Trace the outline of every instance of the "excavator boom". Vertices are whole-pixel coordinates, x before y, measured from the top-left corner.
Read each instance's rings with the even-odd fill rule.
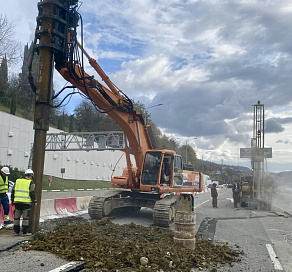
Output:
[[[149,126],[145,124],[141,113],[134,109],[132,101],[120,90],[115,86],[99,65],[84,49],[82,43],[77,42],[77,26],[81,15],[77,12],[78,0],[49,0],[39,2],[38,28],[36,31],[35,48],[50,47],[54,50],[55,66],[61,76],[79,90],[101,111],[108,114],[123,130],[128,142],[125,149],[127,165],[122,176],[112,177],[112,187],[121,190],[106,190],[98,196],[93,197],[89,204],[88,213],[93,218],[100,218],[107,215],[116,210],[136,211],[143,207],[153,208],[153,218],[156,225],[167,227],[173,222],[178,203],[183,203],[187,211],[191,211],[193,207],[193,197],[191,193],[201,191],[203,183],[202,173],[190,171],[184,172],[182,158],[173,150],[155,150],[148,131]],[[87,57],[89,63],[107,85],[107,88],[84,70],[83,56]],[[53,21],[50,25],[53,29],[42,29],[43,11],[47,5],[55,11],[54,15],[49,14],[45,18]],[[182,198],[176,194],[188,192],[190,197],[182,196],[187,200],[177,201]],[[43,43],[40,39],[40,35],[46,36],[52,43]],[[130,152],[134,156],[136,164],[134,168],[131,161]]]

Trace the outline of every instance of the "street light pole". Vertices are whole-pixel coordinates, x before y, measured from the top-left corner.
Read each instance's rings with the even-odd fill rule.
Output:
[[[187,160],[187,143],[188,141],[193,139],[197,139],[197,137],[193,137],[195,138],[186,139],[186,165],[188,161]]]
[[[161,106],[164,104],[160,103],[156,105],[155,105],[145,108],[145,110],[144,114],[145,118],[144,117],[145,121],[144,119],[146,125],[147,123],[147,114],[146,110],[150,108],[157,107],[157,106]]]

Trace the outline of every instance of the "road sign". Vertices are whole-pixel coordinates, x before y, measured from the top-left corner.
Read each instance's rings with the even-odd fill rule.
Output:
[[[240,158],[251,158],[252,153],[252,149],[250,148],[240,148]],[[264,157],[267,158],[272,158],[272,148],[264,148]],[[256,151],[256,148],[255,149]]]
[[[272,148],[264,148],[264,152],[265,158],[272,158]]]
[[[251,148],[240,148],[240,158],[251,158]]]

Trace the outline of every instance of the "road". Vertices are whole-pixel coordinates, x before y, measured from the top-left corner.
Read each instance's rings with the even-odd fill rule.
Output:
[[[218,269],[218,271],[245,271],[256,272],[261,271],[265,272],[278,271],[292,272],[292,217],[282,212],[286,206],[280,207],[281,203],[277,200],[271,211],[264,211],[252,210],[248,208],[233,208],[232,189],[224,189],[219,191],[218,204],[218,209],[212,208],[211,202],[210,193],[199,194],[195,198],[196,226],[196,233],[206,239],[211,239],[218,242],[226,243],[230,246],[237,246],[245,252],[241,262],[236,264],[232,267],[223,267]],[[146,226],[152,225],[152,211],[146,208],[140,212],[127,217],[123,216],[117,217],[112,220],[114,223],[123,224],[132,222]],[[292,199],[292,195],[288,195],[290,202]],[[286,199],[283,203],[288,203]],[[277,198],[281,199],[279,194]]]
[[[292,208],[289,205],[292,199],[292,195],[288,194],[284,196],[279,193],[275,196],[274,204],[271,212],[265,211],[252,210],[248,208],[233,208],[232,189],[223,189],[219,191],[218,204],[218,209],[212,208],[211,204],[210,193],[203,193],[195,196],[196,228],[196,233],[206,239],[211,239],[216,242],[225,243],[232,247],[237,247],[245,252],[240,263],[235,263],[233,267],[228,266],[220,267],[216,270],[220,272],[231,271],[240,271],[261,272],[279,271],[292,272],[292,217],[282,211]],[[56,268],[67,264],[68,262],[48,253],[31,251],[23,252],[19,246],[13,246],[25,238],[13,237],[10,230],[8,234],[1,231],[0,240],[0,257],[2,261],[1,267],[3,271],[9,272],[20,270],[23,272],[30,271],[50,272],[65,271]],[[139,212],[128,215],[117,216],[111,219],[115,224],[124,224],[133,222],[140,225],[147,226],[152,226],[152,211],[149,209],[143,209]],[[44,198],[58,198],[85,195],[89,194],[85,192],[70,192],[64,193],[55,192],[42,194]],[[84,214],[84,218],[89,218],[88,214]]]

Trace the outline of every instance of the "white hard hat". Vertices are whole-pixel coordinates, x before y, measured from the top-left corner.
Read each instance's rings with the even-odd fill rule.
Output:
[[[9,175],[10,173],[10,171],[8,167],[3,167],[1,170],[4,174]]]
[[[25,175],[34,175],[34,174],[33,170],[29,169],[28,168],[25,172]]]

